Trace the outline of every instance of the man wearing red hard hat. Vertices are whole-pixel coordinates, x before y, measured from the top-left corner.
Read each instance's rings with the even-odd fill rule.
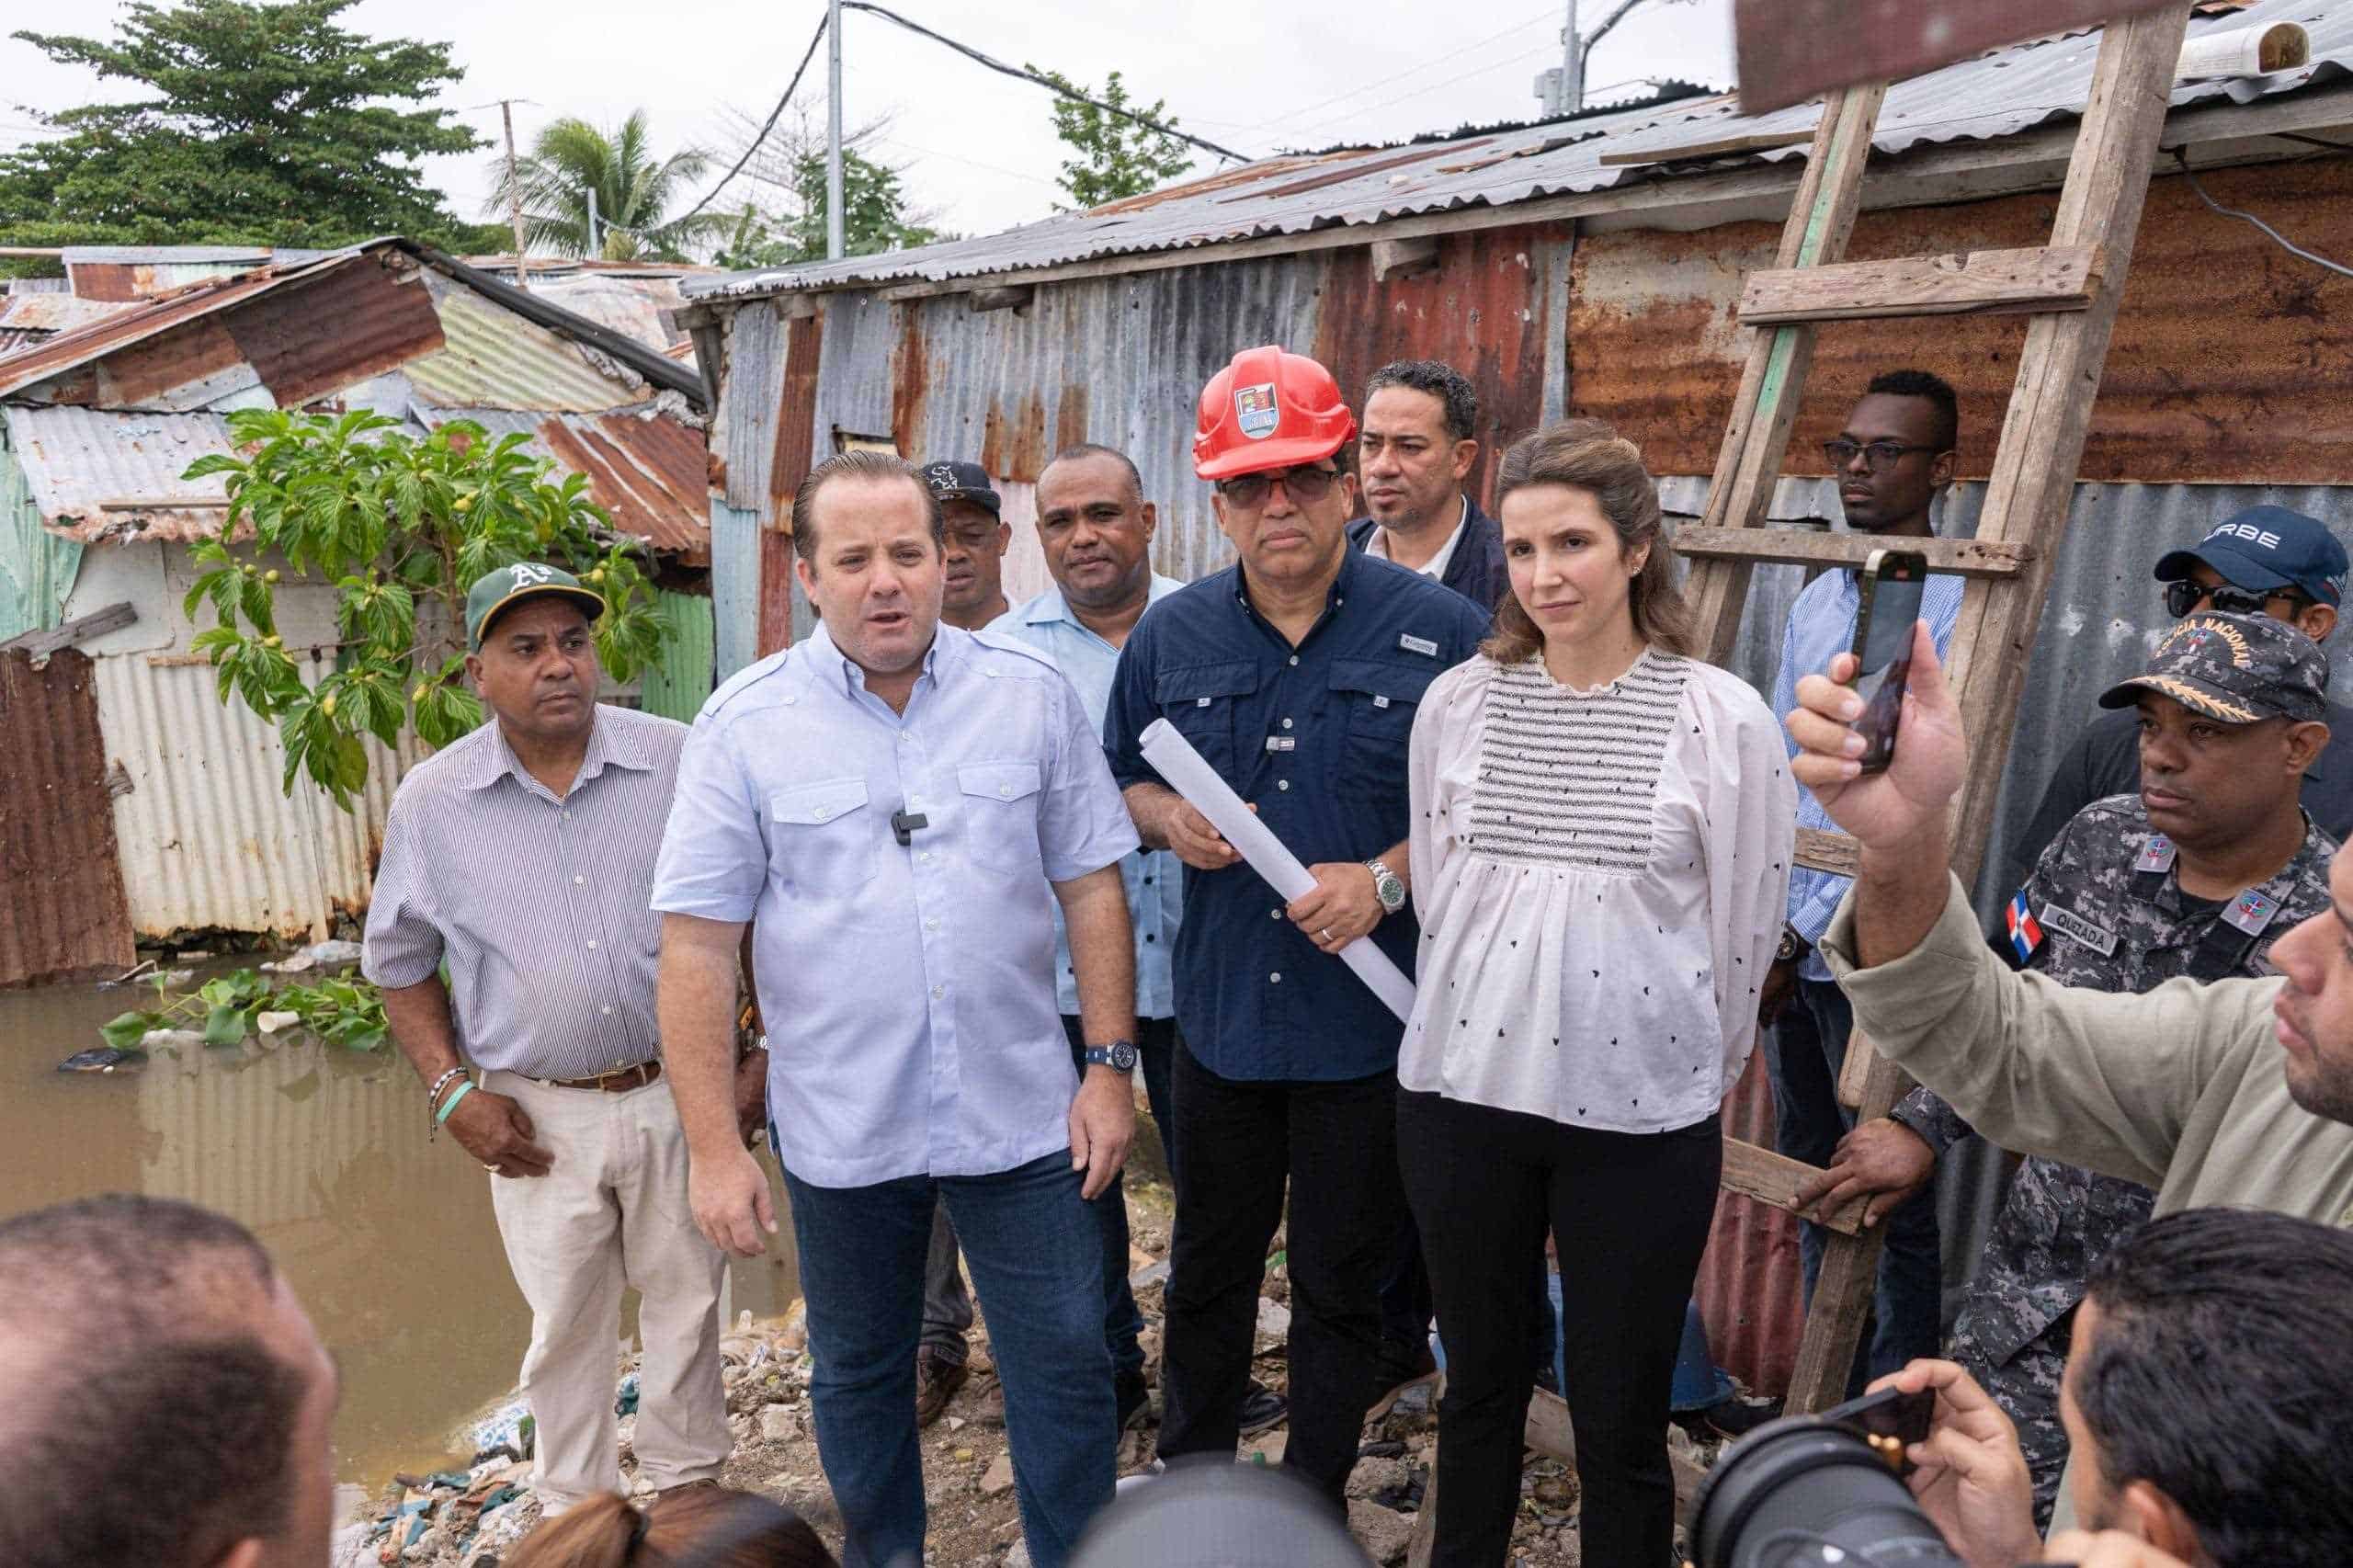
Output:
[[[1173,1264],[1165,1298],[1161,1457],[1233,1460],[1265,1263],[1289,1190],[1290,1432],[1285,1461],[1340,1505],[1366,1410],[1382,1390],[1379,1293],[1405,1213],[1394,1153],[1395,1067],[1403,1024],[1333,955],[1367,935],[1410,973],[1419,934],[1406,902],[1407,748],[1417,703],[1432,677],[1473,653],[1488,620],[1468,599],[1415,573],[1349,548],[1344,532],[1357,499],[1347,464],[1357,426],[1328,370],[1313,359],[1271,346],[1244,351],[1210,381],[1199,400],[1194,459],[1239,562],[1154,603],[1131,634],[1119,664],[1104,729],[1113,771],[1146,846],[1172,849],[1189,869],[1172,968],[1180,1044],[1174,1067],[1173,1165],[1178,1176]],[[1314,875],[1315,889],[1288,904],[1142,756],[1140,734],[1165,717]]]

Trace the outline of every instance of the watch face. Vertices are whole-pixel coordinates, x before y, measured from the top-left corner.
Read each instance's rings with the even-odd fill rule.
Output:
[[[1112,1047],[1110,1052],[1110,1064],[1120,1071],[1131,1071],[1138,1062],[1138,1052],[1134,1045],[1125,1042],[1120,1042]]]

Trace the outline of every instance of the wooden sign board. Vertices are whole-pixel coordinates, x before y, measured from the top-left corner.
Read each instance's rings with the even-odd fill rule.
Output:
[[[1805,101],[1831,89],[1865,82],[1901,80],[1978,55],[1999,45],[2097,25],[2115,17],[2182,7],[2185,0],[1735,0],[1736,62],[1741,111],[1753,116]]]

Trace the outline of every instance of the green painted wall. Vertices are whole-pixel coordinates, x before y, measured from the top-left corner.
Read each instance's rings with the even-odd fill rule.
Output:
[[[31,631],[51,629],[61,623],[63,608],[75,579],[84,547],[78,542],[50,534],[43,528],[23,470],[0,438],[0,642]]]
[[[642,672],[641,710],[691,723],[714,688],[715,649],[713,601],[706,596],[657,591],[657,605],[672,630],[661,659]]]

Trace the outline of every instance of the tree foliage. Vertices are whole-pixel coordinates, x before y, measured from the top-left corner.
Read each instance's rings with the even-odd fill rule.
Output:
[[[524,559],[565,564],[606,599],[596,627],[598,653],[608,672],[625,681],[657,653],[666,632],[634,542],[612,534],[580,473],[555,480],[551,461],[528,455],[520,433],[491,441],[479,425],[459,420],[415,438],[387,417],[362,410],[337,416],[250,409],[228,415],[236,452],[199,458],[183,477],[225,474],[230,507],[222,534],[193,551],[201,572],[183,608],[192,623],[209,603],[215,621],[191,643],[215,667],[221,701],[235,699],[278,725],[286,756],[284,789],[306,774],[348,811],[370,770],[362,735],[392,746],[405,723],[429,744],[444,745],[483,722],[481,703],[461,683],[464,657],[457,643],[466,590],[483,574]],[[332,579],[338,592],[336,658],[332,671],[309,685],[277,628],[276,593],[282,573],[261,562],[274,554],[299,576]],[[251,537],[232,545],[244,523]]]
[[[741,204],[724,220],[729,230],[715,259],[722,267],[744,269],[797,265],[825,259],[828,204],[825,172],[826,136],[802,117],[773,128],[745,167],[748,178],[764,195]],[[913,209],[902,182],[902,171],[869,151],[890,127],[886,117],[856,128],[845,136],[844,172],[846,255],[863,256],[927,244],[950,237],[931,226],[933,212]],[[730,112],[738,128],[738,150],[758,133],[757,122],[739,110]]]
[[[1148,192],[1192,168],[1192,158],[1185,141],[1072,98],[1056,98],[1052,112],[1058,137],[1076,154],[1062,164],[1058,182],[1080,210]],[[1053,72],[1031,64],[1026,68],[1067,92],[1081,94],[1172,128],[1177,121],[1165,113],[1165,99],[1145,107],[1130,99],[1119,71],[1112,71],[1100,93]]]
[[[702,148],[688,147],[658,159],[653,153],[649,119],[642,108],[631,112],[618,128],[608,131],[576,117],[559,118],[536,135],[530,155],[517,159],[511,174],[503,157],[495,166],[494,191],[484,216],[508,212],[510,190],[520,189],[528,244],[568,256],[589,255],[588,191],[597,193],[597,254],[607,259],[686,261],[696,252],[725,239],[733,225],[724,212],[707,211],[683,221],[665,221],[665,213],[692,195],[691,187],[711,171],[712,156]]]
[[[134,0],[115,40],[19,30],[16,35],[52,59],[144,90],[119,102],[96,103],[43,117],[63,134],[0,155],[0,242],[19,244],[213,243],[330,246],[393,232],[466,248],[480,232],[452,216],[424,179],[416,159],[472,150],[480,140],[445,110],[421,108],[462,77],[445,43],[372,40],[333,24],[356,0],[194,0],[171,7]]]

